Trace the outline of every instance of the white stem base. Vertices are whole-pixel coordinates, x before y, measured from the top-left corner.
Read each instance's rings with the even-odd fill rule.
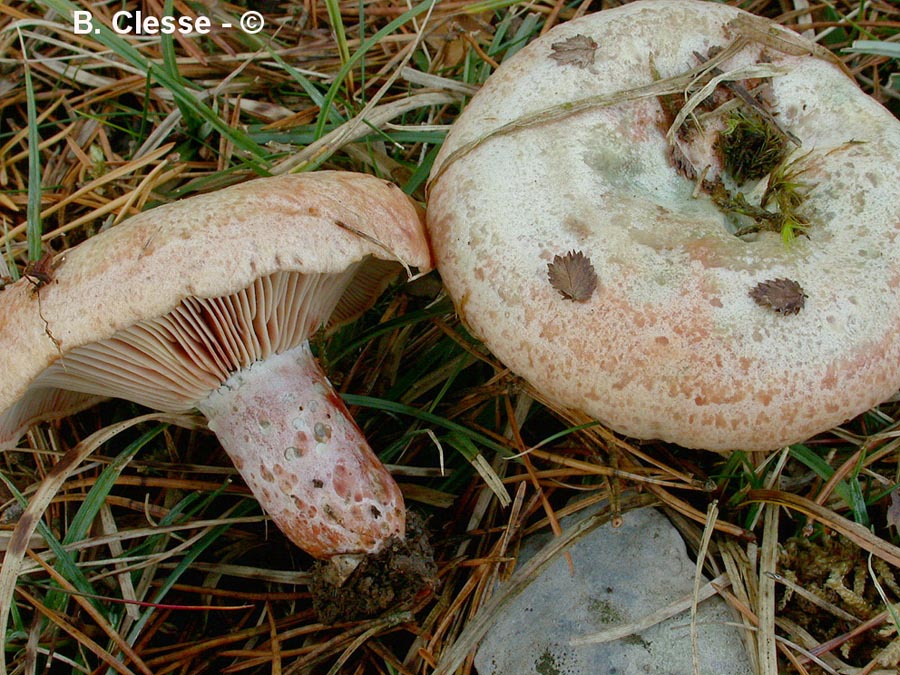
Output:
[[[327,559],[339,554],[376,552],[392,537],[405,537],[405,508],[399,488],[370,448],[304,341],[302,345],[233,374],[226,383],[198,405],[254,495],[279,528],[298,546],[316,558]]]

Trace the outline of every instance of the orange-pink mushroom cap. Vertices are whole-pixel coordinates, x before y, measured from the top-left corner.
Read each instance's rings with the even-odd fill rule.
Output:
[[[372,452],[308,349],[307,339],[320,328],[338,325],[361,315],[404,268],[428,271],[432,264],[420,208],[394,184],[365,174],[324,171],[254,180],[145,211],[59,255],[52,281],[38,290],[25,278],[0,292],[0,445],[12,448],[29,424],[66,415],[106,397],[120,397],[171,413],[200,407],[261,504],[291,539],[316,557],[375,551],[392,536],[403,537],[405,510],[399,489]]]
[[[722,4],[692,0],[643,0],[560,25],[504,62],[455,121],[431,172],[427,220],[437,266],[462,319],[499,359],[556,405],[583,411],[626,435],[718,451],[769,450],[800,441],[853,417],[893,395],[900,384],[900,121],[866,94],[818,46],[766,20]],[[787,245],[777,231],[737,237],[730,218],[701,187],[700,178],[721,178],[723,169],[714,141],[723,127],[723,114],[696,115],[699,126],[684,148],[698,175],[690,178],[673,158],[673,137],[661,94],[681,104],[703,61],[726,49],[718,68],[749,87],[764,86],[760,98],[779,125],[801,143],[787,155],[805,188],[800,211],[810,226]],[[596,284],[579,302],[565,298],[548,278],[548,264],[572,251],[582,253],[596,273]],[[775,311],[753,295],[757,285],[780,280],[795,283],[797,311]],[[758,206],[767,179],[733,187]]]

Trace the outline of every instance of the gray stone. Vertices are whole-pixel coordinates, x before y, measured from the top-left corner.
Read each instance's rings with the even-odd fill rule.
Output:
[[[573,577],[562,554],[503,609],[481,642],[474,662],[480,675],[690,675],[692,668],[689,610],[630,637],[603,644],[571,646],[569,640],[640,619],[692,593],[695,567],[677,530],[656,509],[644,508],[625,513],[622,527],[601,526],[569,547],[576,571]],[[753,672],[738,628],[733,625],[734,617],[721,598],[715,597],[701,603],[698,609],[698,641],[702,675],[749,675]],[[552,538],[552,534],[542,534],[525,540],[519,560],[519,568]],[[590,511],[561,520],[564,529],[588,516]]]

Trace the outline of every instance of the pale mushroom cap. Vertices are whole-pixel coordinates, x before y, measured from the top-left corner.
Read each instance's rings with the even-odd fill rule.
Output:
[[[377,269],[360,298],[351,287],[338,303],[331,321],[348,320],[363,310],[403,265],[425,272],[432,267],[418,208],[397,186],[369,175],[325,171],[259,179],[143,212],[125,222],[68,250],[51,283],[39,290],[40,304],[31,284],[24,279],[0,292],[0,372],[0,441],[9,441],[21,432],[21,420],[3,420],[3,416],[22,398],[36,377],[73,350],[108,339],[134,325],[165,315],[188,298],[215,298],[237,292],[266,277],[279,273],[322,274],[339,273],[364,260],[391,260],[397,269]],[[43,407],[48,416],[61,405],[72,409],[96,399],[49,391],[56,399]]]
[[[427,222],[436,261],[461,318],[503,362],[558,405],[581,410],[627,435],[713,450],[766,450],[801,441],[854,416],[892,395],[900,382],[900,123],[827,60],[752,43],[721,66],[725,71],[767,60],[785,72],[771,80],[769,99],[780,123],[801,140],[802,180],[814,186],[802,208],[814,226],[787,247],[777,233],[762,233],[756,242],[739,239],[727,230],[723,213],[706,196],[692,197],[696,183],[679,174],[670,160],[662,128],[662,106],[653,94],[491,133],[550,107],[653,84],[650,54],[662,79],[673,77],[699,65],[694,53],[727,46],[742,33],[734,18],[751,16],[729,6],[691,0],[646,0],[563,24],[513,56],[493,75],[455,123],[433,167]],[[585,253],[597,271],[598,287],[584,303],[566,300],[548,282],[547,263],[573,249]],[[748,292],[760,282],[780,278],[796,280],[808,297],[798,315],[782,315],[755,303]],[[582,35],[596,42],[593,64],[584,67],[552,58],[554,45]],[[710,133],[700,158],[718,173]]]

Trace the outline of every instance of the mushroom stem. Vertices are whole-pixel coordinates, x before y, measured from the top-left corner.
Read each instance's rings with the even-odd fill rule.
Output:
[[[304,341],[301,345],[236,372],[197,406],[207,417],[212,428],[256,498],[278,526],[294,543],[318,559],[328,559],[341,554],[374,553],[393,537],[405,537],[405,510],[400,490],[385,467],[380,463]]]

